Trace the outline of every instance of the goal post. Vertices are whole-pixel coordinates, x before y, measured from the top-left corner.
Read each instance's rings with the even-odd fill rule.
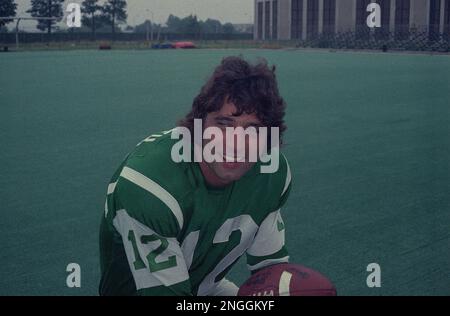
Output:
[[[20,49],[19,48],[19,25],[21,20],[48,20],[52,21],[53,20],[57,20],[57,18],[53,17],[0,17],[0,21],[3,20],[16,20],[15,34],[16,40],[16,50]]]

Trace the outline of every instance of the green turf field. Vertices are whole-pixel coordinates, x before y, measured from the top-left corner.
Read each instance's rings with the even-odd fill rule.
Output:
[[[109,178],[123,158],[139,141],[154,132],[173,127],[176,120],[184,115],[203,82],[223,56],[241,54],[250,58],[262,56],[277,65],[280,88],[288,104],[286,144],[284,150],[290,162],[294,180],[293,190],[284,212],[291,261],[309,266],[321,271],[334,281],[340,295],[450,295],[450,56],[253,50],[208,50],[174,51],[106,51],[26,52],[0,55],[0,207],[1,211],[0,230],[0,294],[63,295],[96,295],[99,278],[99,267],[97,235]],[[373,261],[381,265],[382,288],[371,289],[366,286],[366,266]],[[81,264],[81,289],[66,288],[66,265],[72,262]],[[240,283],[248,276],[243,261],[232,272],[232,279]]]

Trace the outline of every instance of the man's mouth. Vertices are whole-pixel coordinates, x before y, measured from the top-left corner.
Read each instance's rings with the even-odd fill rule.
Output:
[[[223,158],[224,162],[229,163],[244,162],[245,160],[245,156],[238,157],[223,155]]]

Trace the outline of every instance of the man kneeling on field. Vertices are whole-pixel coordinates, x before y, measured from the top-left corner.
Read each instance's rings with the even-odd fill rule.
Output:
[[[277,147],[286,128],[284,124],[285,104],[278,90],[274,67],[269,67],[264,59],[253,65],[239,57],[228,57],[223,60],[195,98],[191,110],[175,129],[155,134],[142,141],[124,160],[113,176],[108,188],[107,198],[100,233],[101,267],[102,276],[99,288],[100,295],[237,295],[238,287],[224,277],[242,255],[246,253],[248,268],[252,271],[277,263],[287,262],[289,257],[285,245],[285,231],[280,209],[287,200],[291,187],[291,174],[287,160]],[[191,150],[187,156],[193,158],[174,162],[174,149],[179,141],[176,136],[190,132],[191,136],[188,140]],[[227,131],[239,129],[243,130],[267,128],[268,133],[244,134],[244,144],[235,144],[235,134],[227,138]],[[264,158],[275,153],[279,163],[276,170],[263,173]],[[252,147],[258,151],[258,160],[250,160]],[[200,130],[203,134],[200,144],[193,135]],[[215,150],[209,151],[211,157],[203,157],[215,142]],[[273,131],[277,131],[275,141]],[[202,127],[195,126],[199,121]],[[263,151],[268,155],[259,155]]]

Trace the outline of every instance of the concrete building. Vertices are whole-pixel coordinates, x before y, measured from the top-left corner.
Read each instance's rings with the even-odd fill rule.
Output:
[[[345,32],[364,33],[368,34],[372,32],[381,36],[393,33],[397,37],[407,36],[410,32],[426,32],[430,38],[440,33],[450,35],[450,0],[255,0],[254,40],[288,40],[295,39],[304,40],[316,37],[321,34],[333,34]],[[371,30],[367,25],[366,20],[370,13],[365,10],[370,2],[379,3],[381,10],[381,27]]]

